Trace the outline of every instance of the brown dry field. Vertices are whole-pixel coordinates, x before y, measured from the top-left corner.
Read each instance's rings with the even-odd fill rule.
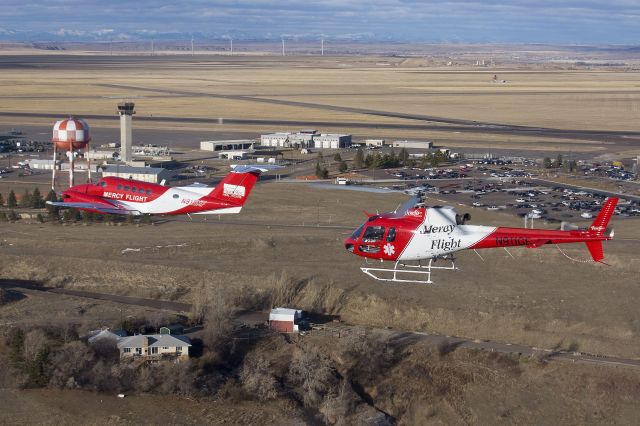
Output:
[[[303,184],[259,183],[241,215],[190,222],[185,217],[152,226],[60,225],[29,223],[0,223],[0,279],[29,279],[51,286],[191,302],[210,294],[250,293],[273,288],[283,273],[302,284],[292,303],[304,309],[337,314],[349,323],[429,332],[601,354],[640,358],[640,299],[637,219],[613,219],[617,239],[604,244],[608,266],[570,261],[553,247],[511,249],[512,258],[502,250],[482,251],[483,261],[471,251],[460,254],[457,271],[434,274],[437,286],[382,284],[360,273],[361,260],[343,250],[342,241],[364,218],[361,211],[392,210],[407,196],[312,189]],[[634,155],[636,147],[588,141],[424,130],[353,129],[340,122],[413,124],[419,121],[238,100],[120,89],[103,86],[109,84],[219,95],[240,95],[501,123],[566,129],[635,130],[640,108],[640,75],[637,71],[445,68],[427,68],[420,59],[383,58],[392,66],[376,66],[380,58],[210,58],[132,62],[121,57],[114,66],[97,66],[90,60],[78,60],[76,69],[61,65],[2,68],[0,76],[0,111],[114,115],[116,101],[134,97],[139,116],[218,117],[335,122],[333,127],[319,130],[350,132],[359,137],[432,139],[448,146],[605,154],[613,150]],[[474,423],[538,423],[593,424],[609,422],[632,425],[637,418],[637,373],[623,370],[553,363],[543,367],[525,365],[521,376],[514,376],[465,351],[458,351],[450,368],[477,376],[461,395]],[[123,400],[99,394],[50,390],[12,391],[4,389],[0,396],[12,409],[3,411],[2,423],[84,424],[203,423],[269,424],[290,407],[255,403],[201,403],[173,397],[141,396]],[[29,291],[26,298],[0,307],[0,324],[79,323],[82,330],[115,322],[122,315],[151,316],[154,310]],[[414,363],[401,363],[369,391],[392,406],[410,399],[415,419],[430,418],[425,404],[412,403],[423,388],[410,379],[421,369],[422,352],[416,350]],[[281,127],[138,122],[135,128],[171,129],[252,132],[287,130]],[[521,221],[513,216],[465,207],[476,224],[520,226]],[[49,126],[53,119],[0,117],[0,130],[28,125]],[[431,422],[435,424],[466,423],[453,406],[443,403]],[[586,248],[578,245],[562,247],[571,258],[588,259]],[[117,120],[90,120],[91,127],[117,128]],[[504,85],[490,83],[494,73],[510,82]],[[0,187],[5,196],[7,187],[24,188],[5,181]],[[184,420],[172,417],[177,410],[186,413]],[[299,413],[288,412],[293,425]]]
[[[44,55],[35,63],[21,63],[19,56],[12,64],[3,64],[0,93],[4,101],[0,111],[58,113],[62,115],[102,114],[115,116],[115,104],[119,99],[134,98],[139,116],[217,117],[271,120],[331,121],[335,124],[330,128],[320,130],[350,132],[359,137],[428,138],[457,147],[545,149],[556,149],[559,142],[565,151],[605,151],[611,148],[606,141],[594,142],[506,135],[462,134],[450,131],[398,129],[355,129],[339,123],[350,122],[400,124],[421,124],[421,121],[328,110],[321,107],[301,107],[258,102],[254,99],[231,99],[197,95],[245,96],[280,101],[297,101],[330,106],[352,107],[399,113],[409,113],[485,122],[576,130],[618,130],[635,131],[640,109],[640,72],[632,70],[595,70],[450,67],[446,68],[426,67],[427,61],[418,59],[362,57],[289,57],[285,58],[204,56],[178,59],[115,57],[112,64],[83,56],[59,62]],[[281,126],[147,123],[138,120],[136,128],[160,128],[164,126],[217,130],[262,132],[286,129]],[[14,127],[24,124],[46,124],[52,119],[1,117],[0,123]],[[118,121],[93,120],[91,125],[115,127]],[[494,74],[509,83],[496,84],[491,81]],[[115,88],[107,85],[127,85],[138,89]]]
[[[436,274],[437,286],[384,284],[371,280],[360,272],[361,261],[345,251],[341,244],[349,229],[280,226],[295,224],[316,225],[319,217],[321,224],[355,227],[363,220],[362,211],[391,210],[406,197],[400,195],[312,189],[302,184],[265,183],[258,186],[241,214],[218,221],[215,217],[206,222],[189,222],[186,218],[153,226],[61,225],[20,223],[0,225],[1,246],[0,273],[3,278],[37,280],[48,285],[192,302],[206,292],[271,288],[283,272],[306,283],[294,302],[302,308],[338,314],[350,323],[439,332],[443,334],[524,344],[548,348],[576,348],[586,352],[640,358],[637,340],[640,329],[637,244],[640,234],[637,220],[613,220],[618,240],[605,243],[606,260],[611,266],[572,262],[552,247],[536,249],[516,248],[511,251],[515,260],[502,250],[482,251],[483,261],[471,251],[459,255],[459,270]],[[467,208],[473,214],[472,223],[520,227],[520,219],[508,215]],[[568,255],[577,259],[588,259],[585,247],[576,245],[563,248]],[[34,312],[39,317],[45,318],[57,309],[53,307],[49,312]],[[121,253],[126,248],[141,249],[137,252]]]

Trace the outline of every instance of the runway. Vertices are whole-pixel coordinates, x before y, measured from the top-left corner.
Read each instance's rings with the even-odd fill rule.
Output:
[[[539,128],[529,128],[521,126],[493,125],[447,125],[376,123],[345,121],[283,120],[270,120],[254,119],[161,116],[136,116],[136,122],[162,123],[201,124],[222,125],[227,124],[253,126],[311,127],[328,128],[388,129],[395,130],[418,130],[434,132],[451,132],[477,134],[532,136],[543,138],[564,139],[582,141],[595,141],[622,146],[636,147],[640,142],[640,133],[634,132],[595,130],[570,130]],[[60,113],[38,113],[1,111],[0,116],[14,118],[35,118],[60,119]],[[97,120],[118,121],[118,117],[112,115],[90,114],[82,114],[83,119]],[[404,117],[409,120],[419,120],[416,118]],[[425,118],[424,121],[433,121]]]

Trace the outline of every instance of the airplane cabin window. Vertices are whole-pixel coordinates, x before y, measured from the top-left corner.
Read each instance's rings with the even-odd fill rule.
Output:
[[[179,194],[174,194],[173,197],[174,198],[176,199],[179,198]]]
[[[120,184],[118,184],[117,187],[118,190],[122,190],[123,186]]]
[[[361,242],[372,243],[377,242],[382,240],[385,230],[384,226],[371,226],[366,229]]]
[[[392,227],[393,228],[389,228],[389,229],[386,240],[388,242],[392,242],[395,240],[396,234],[396,229]]]
[[[136,191],[137,193],[137,189],[134,185],[131,189],[131,191],[135,193]]]
[[[139,188],[138,192],[142,194],[146,193],[145,192],[144,188]]]
[[[124,188],[125,191],[129,191],[129,188],[131,188],[127,185],[125,185]]]
[[[105,181],[101,181],[100,184],[100,186],[104,188],[105,186],[106,188],[107,184]]]
[[[152,194],[152,190],[148,189],[147,188],[146,193],[147,195],[151,195]]]

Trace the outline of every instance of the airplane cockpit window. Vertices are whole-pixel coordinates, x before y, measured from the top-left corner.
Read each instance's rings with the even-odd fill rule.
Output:
[[[363,224],[354,231],[351,236],[351,239],[356,240],[359,238],[363,230],[365,225]]]
[[[396,229],[392,227],[393,228],[389,228],[389,229],[386,240],[388,242],[392,242],[395,240],[396,234]]]
[[[366,229],[361,242],[368,243],[374,243],[382,240],[385,230],[384,226],[371,226]]]

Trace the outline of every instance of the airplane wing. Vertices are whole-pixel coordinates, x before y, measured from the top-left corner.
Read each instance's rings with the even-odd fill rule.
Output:
[[[136,210],[132,210],[120,207],[114,205],[110,206],[106,204],[83,202],[55,202],[47,201],[46,204],[65,208],[74,208],[84,210],[95,210],[107,214],[134,215],[140,215],[141,213]]]
[[[263,165],[259,164],[257,165],[232,165],[230,166],[234,172],[240,173],[259,172],[267,172],[271,170],[275,170],[285,168],[277,165]]]

